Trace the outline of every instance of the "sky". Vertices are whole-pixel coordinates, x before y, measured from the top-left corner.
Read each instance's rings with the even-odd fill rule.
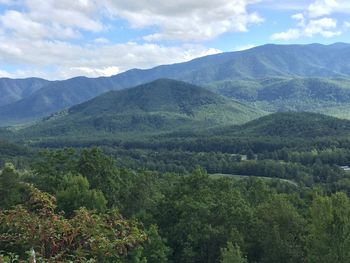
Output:
[[[65,79],[77,76],[97,77],[114,75],[133,68],[148,68],[163,64],[170,64],[186,61],[203,56],[223,52],[238,51],[269,43],[282,44],[301,44],[316,43],[329,44],[337,42],[350,42],[350,0],[5,0],[4,0],[0,0],[0,77],[20,78],[39,77],[52,80],[57,79]]]

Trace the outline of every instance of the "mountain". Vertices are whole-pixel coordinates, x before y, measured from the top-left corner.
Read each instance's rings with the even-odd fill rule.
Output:
[[[139,133],[172,131],[170,130],[203,128],[226,124],[239,124],[261,116],[265,113],[254,108],[232,100],[227,99],[200,87],[183,82],[166,79],[161,79],[150,83],[119,91],[110,91],[91,100],[71,108],[67,111],[54,115],[40,123],[24,130],[24,134],[34,134],[42,136],[54,136],[74,134],[90,135],[96,133],[125,133],[132,132]]]
[[[252,104],[267,111],[275,112],[276,111],[306,111],[330,114],[341,117],[350,117],[350,79],[341,78],[270,78],[269,79],[255,80],[223,81],[219,83],[210,84],[208,88],[213,91],[220,94],[243,102]]]
[[[37,78],[19,79],[0,78],[0,95],[1,93],[0,102],[0,106],[3,106],[9,104],[27,97],[36,91],[40,89],[46,85],[51,82],[46,80]]]
[[[214,129],[215,133],[225,136],[232,135],[252,137],[266,136],[277,137],[310,138],[333,136],[346,136],[350,134],[350,121],[320,114],[304,112],[280,112],[278,113],[274,113],[249,122],[240,126],[221,128],[219,131]]]
[[[168,78],[185,81],[196,85],[207,86],[214,86],[220,89],[223,82],[232,81],[247,81],[264,79],[287,78],[350,78],[350,66],[348,62],[350,58],[350,44],[338,43],[331,45],[312,44],[308,45],[265,45],[243,51],[223,53],[199,58],[188,62],[161,66],[146,70],[133,69],[109,78],[102,78],[92,79],[80,77],[63,81],[55,81],[11,104],[0,107],[0,126],[34,120],[90,99],[109,90],[118,90],[142,84],[161,78]]]
[[[132,82],[146,82],[157,78],[164,77],[181,80],[198,85],[205,85],[209,83],[226,80],[257,79],[279,77],[350,77],[350,65],[346,62],[350,57],[350,44],[340,43],[330,45],[313,44],[307,45],[277,45],[269,44],[242,51],[217,54],[195,59],[191,61],[177,64],[160,66],[147,70],[133,70],[111,77],[125,84]]]
[[[98,78],[92,79],[84,77],[75,78],[63,81],[54,81],[50,82],[42,88],[37,90],[24,98],[8,105],[0,107],[0,126],[4,126],[32,121],[39,118],[47,116],[55,112],[86,101],[104,92],[111,90],[113,86],[113,82],[111,78]]]

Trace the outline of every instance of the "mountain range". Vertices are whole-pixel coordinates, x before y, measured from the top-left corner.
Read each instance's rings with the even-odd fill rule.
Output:
[[[247,102],[264,110],[274,111],[297,110],[309,110],[317,112],[324,112],[348,118],[348,102],[350,82],[350,44],[337,43],[330,45],[311,44],[307,45],[265,45],[243,51],[223,53],[195,59],[188,62],[170,65],[165,65],[145,70],[134,69],[111,77],[91,78],[79,77],[62,81],[49,81],[38,79],[28,79],[20,80],[0,79],[0,89],[3,95],[0,104],[0,126],[23,123],[33,121],[86,101],[111,90],[120,90],[153,81],[160,78],[169,78],[184,81],[210,89],[220,94],[233,98],[242,102]]]
[[[149,83],[119,91],[110,91],[84,103],[72,107],[65,111],[53,115],[39,123],[23,130],[22,134],[39,136],[86,135],[90,136],[97,133],[101,134],[140,133],[155,133],[185,129],[197,129],[229,124],[241,124],[264,115],[264,112],[238,102],[216,94],[203,88],[184,82],[166,79],[160,79]]]

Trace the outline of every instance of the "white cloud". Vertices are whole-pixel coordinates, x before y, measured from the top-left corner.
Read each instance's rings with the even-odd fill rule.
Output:
[[[308,5],[305,0],[285,0],[281,1],[271,0],[265,0],[258,4],[258,7],[261,9],[276,10],[282,11],[280,10],[295,11],[299,11],[304,10],[308,8]]]
[[[226,32],[246,32],[249,26],[260,23],[264,20],[255,12],[248,11],[248,7],[263,0],[219,0],[215,1],[209,0],[184,0],[172,1],[150,0],[146,1],[132,0],[74,0],[16,0],[21,2],[21,11],[11,11],[2,16],[4,26],[18,34],[28,34],[33,30],[34,36],[43,37],[41,36],[63,38],[80,36],[76,30],[85,30],[93,32],[99,32],[109,27],[102,24],[102,17],[105,16],[124,19],[128,21],[131,27],[138,28],[154,28],[157,32],[144,37],[146,41],[156,41],[165,39],[187,41],[199,41],[211,39]],[[20,23],[11,23],[17,19]],[[24,28],[29,28],[26,33]],[[8,2],[10,0],[0,0]]]
[[[107,39],[105,38],[97,38],[93,40],[95,41],[93,42],[100,44],[107,44],[111,42]]]
[[[235,51],[242,51],[250,49],[255,47],[258,45],[250,44],[246,44],[248,45],[239,46],[235,47],[234,50]]]
[[[4,70],[1,70],[0,68],[0,78],[11,78],[14,76],[8,72]]]
[[[342,34],[342,30],[338,28],[338,21],[331,14],[338,13],[350,13],[350,0],[314,0],[308,7],[306,11],[302,13],[294,14],[291,18],[297,21],[296,27],[287,30],[283,32],[276,33],[271,36],[271,39],[276,40],[286,40],[286,41],[300,38],[304,37],[308,37],[310,38],[318,35],[327,38],[338,36]],[[343,29],[348,27],[347,26],[346,22],[343,22]]]
[[[262,23],[263,19],[256,13],[247,11],[247,6],[261,1],[259,0],[219,0],[215,1],[209,0],[185,0],[171,1],[151,0],[147,1],[131,0],[127,1],[121,0],[107,0],[110,11],[115,15],[128,21],[135,28],[155,27],[160,30],[158,32],[144,37],[145,40],[150,41],[165,40],[199,41],[211,39],[226,32],[242,32],[247,31],[250,25]]]
[[[342,31],[336,30],[337,26],[337,21],[331,18],[321,18],[323,19],[310,20],[307,24],[303,21],[297,25],[300,27],[290,29],[284,32],[276,33],[270,37],[274,40],[284,40],[286,41],[296,39],[303,37],[313,37],[317,35],[320,35],[327,38],[330,38],[341,34]]]
[[[271,37],[272,40],[282,40],[286,41],[300,38],[302,34],[301,33],[300,29],[288,29],[290,30],[286,30],[288,31],[273,34]]]
[[[350,21],[346,21],[343,23],[343,27],[347,29],[349,29],[350,27]]]
[[[311,20],[304,29],[304,30],[303,34],[308,37],[311,37],[315,35],[319,34],[325,37],[331,37],[340,34],[340,32],[338,31],[331,31],[337,28],[337,21],[331,18],[323,18],[321,19],[315,20]]]
[[[292,14],[292,18],[297,21],[298,21],[298,24],[297,25],[301,27],[304,27],[305,25],[305,18],[303,14],[302,13],[298,13],[293,15]]]
[[[46,24],[37,22],[33,20],[28,16],[24,14],[17,11],[12,11],[7,11],[4,15],[0,16],[0,21],[4,29],[10,30],[19,37],[24,38],[42,39],[45,38],[55,38],[57,39],[72,38],[76,37],[80,34],[71,28],[65,28],[58,24],[55,24],[50,26]]]
[[[7,5],[12,5],[17,4],[18,1],[16,0],[0,0],[0,4]]]
[[[58,1],[52,0],[19,0],[15,1],[1,0],[4,4],[16,4],[21,7],[20,11],[12,10],[8,10],[0,15],[0,26],[9,34],[13,34],[20,38],[43,39],[58,39],[75,38],[80,36],[79,30],[98,32],[104,30],[104,26],[99,20],[100,10],[101,6],[92,0],[78,0],[74,1],[62,0]]]
[[[350,4],[349,0],[315,0],[314,2],[309,5],[308,10],[309,16],[312,18],[316,18],[324,16],[328,16],[332,14],[333,13],[350,13]]]
[[[153,44],[139,44],[132,42],[117,44],[89,44],[82,46],[61,41],[50,41],[34,40],[16,39],[0,37],[0,63],[5,64],[17,64],[30,66],[34,69],[43,69],[49,65],[53,65],[58,69],[48,74],[39,70],[12,73],[17,77],[22,77],[27,73],[33,76],[55,79],[61,79],[80,75],[84,75],[92,77],[101,76],[105,76],[117,73],[133,68],[149,68],[157,65],[187,61],[196,57],[203,56],[220,52],[219,50],[208,48],[198,45],[165,46]]]
[[[147,68],[158,65],[182,62],[198,57],[221,52],[220,50],[205,47],[200,44],[185,44],[194,41],[208,40],[227,32],[245,32],[252,25],[261,23],[263,19],[256,13],[250,10],[250,6],[264,0],[181,0],[175,1],[149,0],[145,1],[129,0],[59,0],[0,0],[0,4],[6,5],[6,9],[0,13],[0,63],[9,64],[14,67],[19,67],[13,72],[0,71],[4,76],[9,74],[14,77],[23,77],[34,76],[52,79],[59,79],[83,75],[94,77],[99,76],[108,76],[133,68]],[[114,43],[105,37],[104,33],[110,29],[109,23],[120,19],[128,21],[130,27],[137,28],[149,28],[153,33],[144,37],[138,36],[138,42]],[[177,41],[161,44],[155,42],[164,39]]]
[[[103,76],[108,77],[120,73],[120,71],[118,67],[114,66],[110,66],[110,67],[99,68],[81,67],[72,67],[67,70],[69,71],[63,70],[65,69],[61,70],[61,76],[67,78],[71,77],[71,75],[78,76],[87,76],[94,77]]]
[[[26,5],[29,10],[29,15],[32,19],[36,21],[40,21],[46,23],[58,24],[64,27],[70,27],[82,29],[89,31],[97,32],[103,30],[103,26],[99,19],[99,14],[101,6],[99,1],[89,0],[77,0],[73,1],[69,0],[25,0]]]

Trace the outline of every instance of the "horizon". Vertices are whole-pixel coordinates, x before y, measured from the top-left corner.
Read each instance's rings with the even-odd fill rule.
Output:
[[[286,45],[291,44],[307,44],[318,43],[326,45],[339,42],[350,43],[350,38],[347,34],[350,28],[350,19],[346,18],[350,11],[350,3],[345,0],[299,0],[295,1],[251,0],[220,0],[217,4],[210,1],[183,1],[175,3],[160,3],[155,0],[141,3],[137,1],[101,0],[103,1],[81,0],[72,3],[66,0],[57,2],[52,0],[0,0],[0,77],[17,78],[25,78],[36,77],[51,80],[62,80],[80,76],[89,77],[112,76],[133,69],[147,69],[161,65],[185,62],[204,56],[226,52],[240,51],[268,44]]]
[[[71,77],[64,79],[44,79],[46,78],[32,76],[15,78],[9,77],[4,77],[0,76],[0,79],[11,79],[22,80],[36,78],[54,82],[55,81],[63,81],[78,78],[88,78],[92,79],[103,78],[107,78],[111,77],[134,70],[150,70],[158,67],[186,63],[194,60],[199,59],[210,56],[214,56],[220,54],[228,53],[241,52],[269,45],[288,46],[297,45],[301,46],[316,45],[330,46],[340,44],[350,45],[350,43],[342,42],[334,42],[336,43],[325,44],[319,43],[297,44],[280,44],[268,43],[258,46],[252,47],[247,49],[234,51],[230,51],[222,52],[214,54],[211,54],[199,57],[196,57],[186,61],[178,62],[167,64],[156,65],[152,67],[146,68],[133,68],[125,70],[126,71],[119,72],[113,75],[105,76],[104,75],[100,76],[93,76],[79,75]],[[166,78],[164,79],[168,79],[170,78]],[[159,78],[162,79],[164,78]]]

